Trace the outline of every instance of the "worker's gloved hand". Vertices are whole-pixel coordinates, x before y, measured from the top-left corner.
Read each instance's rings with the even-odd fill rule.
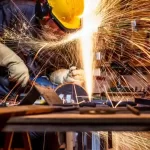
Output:
[[[21,58],[18,56],[10,49],[4,45],[0,43],[0,66],[2,66],[8,68],[9,74],[9,78],[11,81],[15,81],[20,84],[21,84],[22,87],[25,87],[29,79],[29,74],[28,69]]]
[[[53,83],[59,85],[57,84],[70,83],[74,83],[82,85],[84,82],[84,71],[80,69],[81,70],[77,70],[76,67],[72,67],[69,69],[60,69],[53,72],[50,76],[50,81]]]
[[[19,62],[11,63],[12,64],[8,65],[9,75],[10,80],[15,81],[17,81],[17,83],[20,83],[22,87],[25,87],[29,79],[29,74],[28,69],[24,63],[25,62],[21,61],[18,63]]]

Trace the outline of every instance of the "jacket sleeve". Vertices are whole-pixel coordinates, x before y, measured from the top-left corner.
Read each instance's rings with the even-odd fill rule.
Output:
[[[16,55],[13,51],[4,45],[2,44],[0,44],[0,66],[2,66],[8,68],[9,78],[11,81],[15,81],[20,84],[21,84],[22,87],[25,87],[28,82],[29,78],[29,73],[28,69],[20,57]]]
[[[0,66],[2,66],[7,68],[10,64],[15,62],[19,63],[22,62],[22,59],[13,52],[13,51],[3,44],[0,43]]]
[[[17,22],[15,21],[21,22],[19,21],[26,22],[28,24],[32,24],[32,26],[35,22],[35,3],[34,1],[16,0],[10,1],[12,0],[0,0],[0,32],[3,32],[4,29],[8,27],[8,28],[12,28],[10,27],[15,25],[13,24]]]

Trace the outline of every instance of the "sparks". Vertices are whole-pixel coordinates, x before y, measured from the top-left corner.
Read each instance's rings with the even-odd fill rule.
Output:
[[[27,20],[20,11],[19,17],[15,21],[13,28],[9,28],[5,29],[4,35],[0,39],[1,42],[10,44],[11,43],[10,47],[14,48],[14,43],[19,43],[16,47],[28,47],[35,56],[33,60],[38,59],[43,66],[45,63],[45,59],[48,55],[48,64],[57,68],[60,60],[51,62],[51,57],[61,56],[64,62],[63,63],[66,68],[69,68],[71,64],[75,65],[79,62],[79,67],[82,66],[80,60],[79,55],[79,50],[76,45],[77,42],[76,39],[80,39],[80,43],[82,52],[83,61],[85,73],[86,88],[89,94],[92,93],[92,72],[94,67],[93,56],[95,49],[102,52],[102,57],[99,68],[103,68],[103,73],[108,79],[103,86],[100,82],[98,89],[98,93],[105,92],[107,96],[107,90],[109,90],[111,86],[117,87],[117,81],[118,75],[115,70],[111,68],[110,64],[114,61],[118,63],[128,71],[134,74],[133,80],[136,81],[138,88],[146,88],[149,84],[149,79],[145,79],[145,77],[142,73],[143,69],[149,76],[150,72],[146,66],[150,66],[150,60],[149,62],[150,54],[149,34],[150,28],[149,29],[150,18],[149,20],[150,13],[149,9],[150,1],[148,0],[131,0],[133,1],[126,0],[122,1],[118,0],[90,0],[85,0],[85,7],[83,15],[78,17],[83,18],[83,25],[82,29],[75,33],[69,35],[61,36],[56,36],[53,32],[42,31],[42,35],[37,33],[39,38],[34,37],[30,31],[34,28]],[[134,88],[134,86],[125,78],[120,77],[125,86],[127,86],[131,92],[130,88]],[[93,42],[94,33],[99,37],[97,45],[94,40]],[[101,27],[97,31],[97,27]],[[126,63],[127,63],[129,67],[126,67]],[[143,67],[140,70],[139,67]],[[134,92],[132,95],[134,96]]]
[[[96,9],[98,5],[99,1],[100,0],[93,1],[89,0],[85,0],[85,9],[83,15],[83,24],[81,32],[82,32],[80,39],[80,43],[82,52],[82,56],[83,64],[85,75],[85,84],[87,92],[88,92],[89,98],[91,100],[93,84],[93,64],[94,46],[93,38],[95,31],[96,33],[99,26],[99,19],[96,14]]]

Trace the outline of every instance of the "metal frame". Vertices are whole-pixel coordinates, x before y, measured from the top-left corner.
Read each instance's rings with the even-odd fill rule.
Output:
[[[60,114],[47,114],[30,116],[18,117],[14,117],[8,120],[5,127],[4,126],[3,131],[83,131],[81,132],[88,131],[150,131],[150,114],[142,114],[138,116],[133,114],[122,114],[102,115],[88,115],[76,114],[62,113]]]

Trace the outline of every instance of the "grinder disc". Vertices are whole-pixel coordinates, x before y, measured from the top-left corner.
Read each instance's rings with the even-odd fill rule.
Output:
[[[88,95],[85,89],[81,86],[77,84],[71,83],[65,83],[67,84],[58,85],[60,86],[56,87],[55,91],[58,95],[64,102],[65,103],[79,103],[83,101],[88,99]]]

